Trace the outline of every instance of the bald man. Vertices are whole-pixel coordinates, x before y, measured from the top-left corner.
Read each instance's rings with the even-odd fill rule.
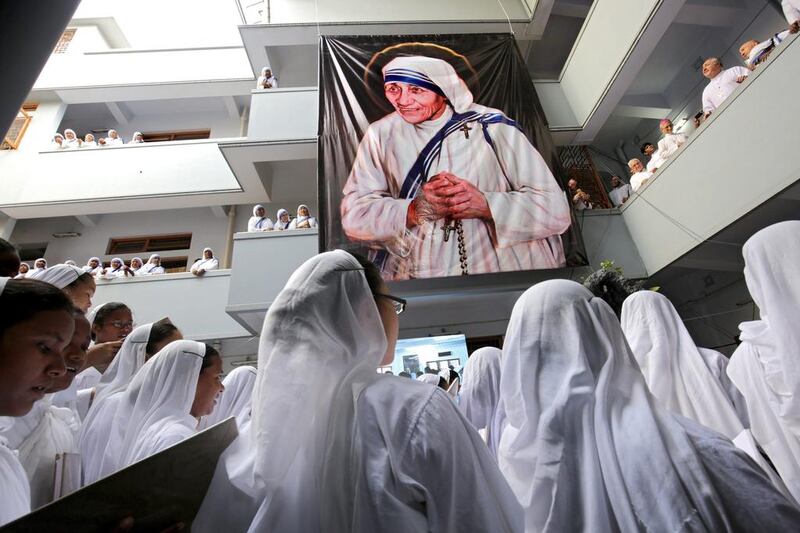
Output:
[[[717,58],[713,57],[707,59],[703,64],[702,69],[703,75],[710,81],[704,90],[702,98],[704,116],[707,118],[732,94],[739,84],[743,82],[749,74],[749,70],[740,66],[724,69],[722,62]]]

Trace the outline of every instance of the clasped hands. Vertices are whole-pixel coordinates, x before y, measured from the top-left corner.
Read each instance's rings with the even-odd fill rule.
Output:
[[[492,216],[488,203],[483,193],[470,182],[448,172],[441,172],[429,179],[422,187],[420,192],[410,205],[407,214],[406,224],[409,229],[428,220],[446,219],[457,220],[475,218],[485,220],[490,220]]]

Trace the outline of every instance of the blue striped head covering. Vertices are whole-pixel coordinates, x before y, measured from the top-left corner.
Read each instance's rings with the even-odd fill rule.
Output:
[[[466,84],[458,75],[453,67],[447,62],[443,60],[424,56],[408,56],[394,58],[383,69],[384,83],[400,82],[424,88],[446,98],[457,113],[464,113],[473,102],[473,96]]]

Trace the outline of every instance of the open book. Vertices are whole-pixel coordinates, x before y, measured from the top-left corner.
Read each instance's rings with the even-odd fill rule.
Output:
[[[126,516],[132,516],[136,522],[132,531],[159,531],[182,521],[188,529],[197,513],[213,476],[219,457],[238,434],[235,419],[231,417],[173,446],[47,505],[0,528],[0,533],[43,531],[50,533],[87,533],[91,532],[108,533]]]

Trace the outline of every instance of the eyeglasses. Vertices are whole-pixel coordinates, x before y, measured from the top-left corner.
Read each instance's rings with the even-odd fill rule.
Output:
[[[110,324],[117,329],[131,329],[134,327],[134,323],[131,321],[125,321],[127,322],[119,321],[111,321]]]
[[[379,293],[374,293],[375,296],[383,297],[389,299],[392,303],[396,314],[399,315],[404,312],[407,304],[407,300],[392,295]]]

